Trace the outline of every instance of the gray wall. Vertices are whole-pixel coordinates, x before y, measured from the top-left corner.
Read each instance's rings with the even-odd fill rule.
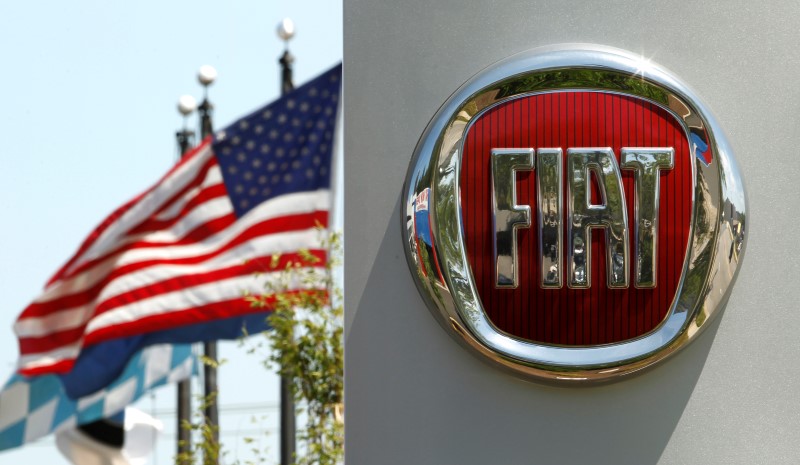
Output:
[[[430,464],[725,464],[798,463],[800,459],[800,292],[796,230],[792,226],[800,198],[800,85],[800,5],[796,2],[664,2],[660,1],[550,2],[519,0],[501,2],[345,0],[345,101],[346,363],[347,465]],[[480,69],[516,52],[543,45],[567,42],[587,42],[619,47],[651,57],[693,87],[712,109],[732,144],[748,188],[749,243],[743,267],[725,313],[689,348],[647,373],[613,385],[591,388],[549,387],[521,381],[482,362],[457,344],[436,322],[416,290],[403,253],[399,209],[402,186],[413,149],[430,118],[453,91]]]

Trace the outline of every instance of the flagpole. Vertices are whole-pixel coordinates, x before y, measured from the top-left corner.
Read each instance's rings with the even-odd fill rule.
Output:
[[[177,439],[178,437],[177,450],[178,456],[186,457],[191,450],[191,429],[183,426],[191,421],[191,379],[188,378],[179,382],[177,386]],[[176,137],[180,155],[183,156],[193,147],[195,132],[188,129],[187,124],[188,120],[188,116],[196,110],[197,106],[196,100],[191,95],[185,95],[180,97],[178,104],[178,110],[182,115],[184,124],[181,130],[176,132]],[[191,465],[191,461],[187,458],[178,462],[178,465]]]
[[[204,411],[206,425],[209,429],[209,434],[214,445],[219,445],[218,387],[217,380],[217,369],[215,365],[218,359],[217,354],[217,341],[208,341],[203,344],[204,355],[209,363],[204,363],[204,393],[206,400]],[[204,89],[204,98],[198,109],[200,114],[200,120],[201,138],[204,139],[213,134],[213,126],[212,119],[213,107],[208,98],[208,87],[213,83],[217,76],[216,70],[207,64],[199,69],[198,79]],[[206,452],[203,463],[207,465],[218,465],[220,458],[212,456]]]
[[[281,445],[280,449],[281,465],[289,465],[293,463],[296,449],[296,421],[294,399],[291,388],[292,380],[282,375],[280,386],[281,423]],[[289,51],[288,44],[295,34],[294,22],[289,18],[284,18],[278,25],[277,34],[284,41],[285,47],[284,52],[278,61],[281,66],[281,94],[284,95],[294,89],[292,65],[295,59]]]
[[[195,132],[189,129],[187,125],[189,116],[197,109],[197,104],[195,99],[190,95],[184,95],[179,98],[178,105],[178,111],[183,117],[183,128],[179,131],[176,132],[176,137],[180,155],[183,156],[193,147]]]

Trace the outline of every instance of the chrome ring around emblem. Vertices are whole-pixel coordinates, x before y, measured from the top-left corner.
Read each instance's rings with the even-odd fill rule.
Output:
[[[746,249],[746,201],[742,178],[725,137],[710,112],[690,89],[664,69],[627,51],[594,45],[570,44],[531,50],[498,62],[470,79],[447,100],[426,128],[416,148],[404,185],[403,233],[406,256],[419,291],[441,324],[462,342],[495,363],[525,377],[542,380],[605,381],[634,373],[666,358],[696,338],[726,303]],[[468,129],[483,113],[500,104],[525,96],[558,91],[598,91],[637,97],[661,107],[677,119],[690,143],[694,176],[691,221],[687,250],[677,290],[664,320],[649,333],[613,344],[567,346],[541,343],[513,336],[498,329],[486,315],[466,255],[461,205],[459,200],[461,156]],[[710,162],[694,155],[698,145],[710,149]],[[428,223],[422,228],[415,217]]]

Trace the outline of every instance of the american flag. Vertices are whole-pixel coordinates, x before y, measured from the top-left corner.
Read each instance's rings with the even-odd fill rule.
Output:
[[[151,188],[115,211],[91,233],[75,254],[50,280],[42,294],[21,313],[14,327],[20,346],[19,372],[27,375],[70,372],[81,352],[90,347],[103,354],[102,344],[132,337],[141,345],[145,334],[159,332],[158,342],[188,342],[238,336],[226,333],[223,322],[265,311],[252,306],[242,298],[244,293],[263,293],[265,283],[289,261],[298,261],[298,251],[305,248],[322,260],[315,267],[324,263],[325,251],[321,249],[318,225],[326,226],[331,201],[330,180],[336,116],[340,92],[341,64],[203,141]],[[274,254],[280,254],[279,263],[271,263]]]

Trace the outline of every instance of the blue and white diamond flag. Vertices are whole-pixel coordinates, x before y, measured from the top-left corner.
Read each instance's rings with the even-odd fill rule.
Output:
[[[197,371],[195,358],[192,353],[191,345],[185,344],[178,345],[162,344],[147,347],[131,358],[120,376],[104,389],[76,401],[66,396],[60,378],[54,374],[27,378],[15,373],[0,392],[0,451],[20,446],[57,431],[109,417],[121,411],[152,388],[186,379]]]

